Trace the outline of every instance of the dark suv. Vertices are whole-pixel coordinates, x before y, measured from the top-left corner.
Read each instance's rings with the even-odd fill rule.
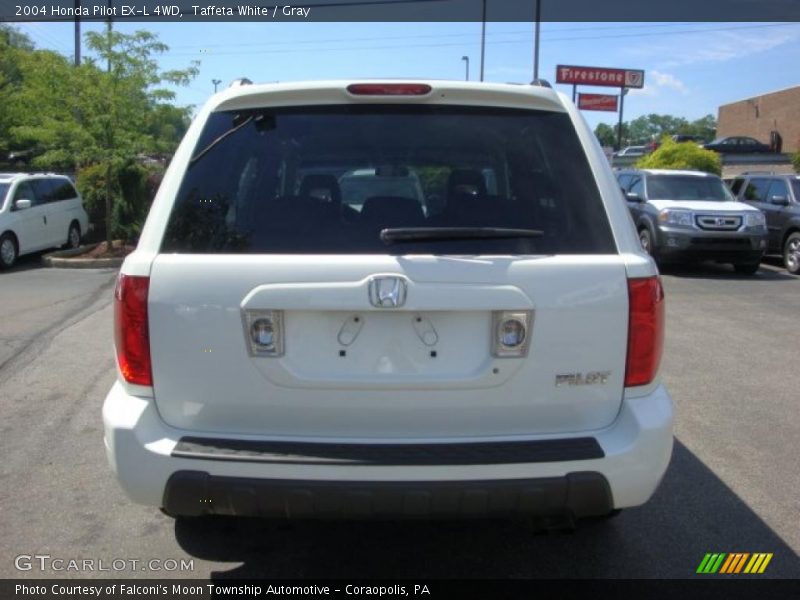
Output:
[[[718,176],[695,171],[622,169],[615,174],[625,196],[643,248],[658,262],[695,261],[708,260],[731,263],[739,274],[755,274],[767,245],[767,233],[764,214],[750,205],[736,202],[731,192]]]
[[[738,199],[755,207],[764,212],[769,233],[768,254],[779,254],[783,256],[784,265],[789,272],[796,275],[800,274],[800,175],[776,174],[769,172],[747,172],[731,180],[730,184],[732,192]]]

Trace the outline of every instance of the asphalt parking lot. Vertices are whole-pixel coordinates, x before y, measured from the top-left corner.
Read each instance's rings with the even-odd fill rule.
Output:
[[[342,578],[533,577],[691,577],[706,552],[774,552],[765,576],[800,578],[800,464],[797,459],[800,421],[797,363],[800,334],[800,278],[788,276],[777,264],[764,266],[756,277],[736,276],[728,266],[708,266],[667,271],[664,276],[668,305],[667,341],[663,375],[677,405],[676,442],[671,466],[653,501],[605,523],[587,523],[574,534],[535,534],[516,523],[487,521],[449,522],[276,523],[243,519],[212,519],[199,522],[173,521],[152,508],[133,505],[123,496],[105,462],[100,412],[102,401],[114,378],[111,296],[115,273],[110,270],[75,271],[42,269],[36,257],[22,260],[14,270],[0,274],[0,494],[0,578],[72,576]],[[193,559],[193,572],[128,570],[117,572],[18,571],[14,557],[36,554],[66,559],[141,560]]]

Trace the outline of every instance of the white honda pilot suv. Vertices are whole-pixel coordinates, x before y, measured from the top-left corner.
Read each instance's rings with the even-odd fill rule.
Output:
[[[655,263],[643,252],[607,158],[573,104],[546,86],[431,81],[415,83],[386,81],[239,85],[213,96],[198,115],[170,164],[134,253],[124,261],[114,294],[118,377],[104,403],[105,446],[110,464],[130,499],[183,517],[210,514],[303,517],[423,517],[466,516],[601,517],[648,501],[665,473],[672,450],[673,403],[658,378],[664,331],[664,298]],[[399,178],[418,180],[423,192],[405,195],[405,186],[384,186],[391,193],[352,200],[341,183],[344,175],[363,170],[396,183]]]

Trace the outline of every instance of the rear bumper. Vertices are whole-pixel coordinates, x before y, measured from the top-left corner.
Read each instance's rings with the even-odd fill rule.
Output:
[[[167,482],[163,500],[163,508],[171,514],[189,516],[212,514],[297,518],[402,518],[497,517],[527,515],[578,518],[605,515],[613,510],[613,501],[608,483],[600,473],[579,472],[560,477],[524,479],[468,481],[358,481],[280,480],[215,476],[196,471],[180,471],[173,474]]]
[[[523,440],[426,440],[425,447],[438,443],[449,458],[438,460],[423,459],[401,460],[383,444],[372,459],[352,460],[348,453],[341,461],[318,455],[312,461],[283,451],[266,456],[257,449],[267,441],[244,436],[236,443],[233,456],[223,448],[223,456],[212,456],[198,441],[204,437],[170,428],[160,419],[153,400],[128,395],[118,382],[108,394],[103,409],[107,457],[124,491],[135,502],[164,508],[175,515],[195,515],[204,513],[293,517],[426,516],[568,515],[578,517],[607,514],[610,510],[644,504],[656,489],[668,465],[672,448],[673,403],[663,386],[644,397],[625,399],[615,423],[604,429],[579,435],[541,436]],[[492,462],[476,457],[491,445],[504,447]],[[520,448],[516,459],[508,455]],[[472,451],[475,461],[464,459]]]

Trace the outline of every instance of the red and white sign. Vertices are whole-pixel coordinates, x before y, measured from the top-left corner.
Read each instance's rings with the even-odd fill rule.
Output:
[[[616,112],[618,109],[618,95],[597,94],[585,93],[578,93],[578,108],[585,110],[605,111]]]
[[[556,70],[556,83],[620,87],[633,88],[642,88],[644,84],[644,70],[638,70],[595,67],[557,65]]]

